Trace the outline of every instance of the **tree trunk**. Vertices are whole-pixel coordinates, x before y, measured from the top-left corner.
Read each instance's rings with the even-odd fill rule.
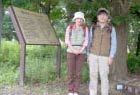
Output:
[[[114,28],[116,28],[117,38],[117,51],[116,56],[114,62],[113,66],[112,64],[110,71],[111,69],[110,74],[110,78],[114,80],[121,80],[127,78],[127,73],[128,75],[127,68],[127,43],[128,27],[128,23],[122,22],[124,23],[122,23],[119,25]],[[113,0],[113,5],[112,3],[113,7],[112,5],[113,9],[112,12],[113,16],[119,15],[123,16],[127,15],[128,11],[128,9],[129,5],[127,0]]]
[[[114,64],[113,64],[110,72],[111,74],[110,78],[111,76],[111,79],[115,80],[119,80],[124,79],[126,78],[128,73],[127,72],[127,62],[126,64],[127,60],[127,36],[126,25],[124,24],[122,24],[116,27],[117,37],[117,49],[116,56],[114,62]]]

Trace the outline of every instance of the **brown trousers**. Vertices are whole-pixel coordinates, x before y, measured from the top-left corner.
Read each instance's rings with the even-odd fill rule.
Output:
[[[85,60],[85,54],[82,54],[76,55],[72,53],[67,53],[67,58],[68,72],[68,91],[73,93],[74,92],[80,93],[79,92],[80,85],[81,75],[82,67]]]

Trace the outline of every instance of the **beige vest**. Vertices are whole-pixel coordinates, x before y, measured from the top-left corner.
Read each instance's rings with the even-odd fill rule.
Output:
[[[81,47],[82,48],[84,41],[85,37],[85,33],[83,32],[86,32],[82,29],[78,30],[73,29],[70,36],[70,41],[73,47],[74,48],[80,51]],[[67,50],[67,52],[72,53],[74,52],[68,47]],[[85,49],[82,53],[86,53]]]
[[[93,33],[94,33],[92,41],[92,46],[91,44],[90,52],[96,55],[103,56],[109,56],[110,49],[111,37],[111,33],[109,29],[109,25],[106,25],[104,28],[100,29],[102,28],[98,25],[94,27],[96,28],[95,29]]]

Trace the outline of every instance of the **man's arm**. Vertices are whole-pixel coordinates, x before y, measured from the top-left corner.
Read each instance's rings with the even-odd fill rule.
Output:
[[[110,56],[108,57],[114,58],[114,57],[116,53],[117,46],[117,42],[116,31],[114,27],[112,27],[111,38],[111,43]]]

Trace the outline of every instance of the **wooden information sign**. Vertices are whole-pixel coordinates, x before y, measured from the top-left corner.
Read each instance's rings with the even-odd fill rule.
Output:
[[[16,31],[17,36],[21,46],[20,61],[20,85],[22,85],[24,84],[25,68],[25,59],[26,45],[56,45],[58,46],[57,59],[57,64],[59,76],[60,76],[60,72],[61,58],[61,46],[59,41],[54,30],[54,29],[51,24],[47,15],[37,13],[30,11],[15,7],[9,7],[8,11],[9,11],[12,22]]]
[[[58,45],[59,43],[58,39],[56,37],[54,30],[51,25],[49,21],[48,16],[43,14],[40,14],[33,12],[21,9],[14,7],[13,6],[14,15],[15,15],[19,25],[21,29],[21,31],[25,40],[26,44],[49,44]]]

